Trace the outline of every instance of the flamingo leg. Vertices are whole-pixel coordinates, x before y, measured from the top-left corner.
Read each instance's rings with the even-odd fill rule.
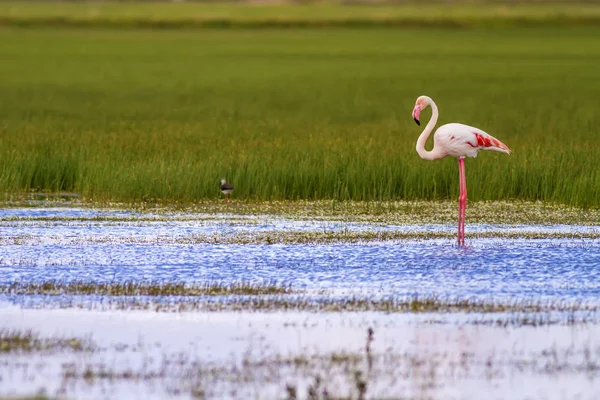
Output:
[[[465,247],[465,220],[467,197],[466,176],[465,171],[464,158],[460,157],[458,163],[459,161],[459,176],[460,186],[459,203],[458,226],[458,247]]]
[[[461,162],[462,158],[458,159],[459,181],[459,190],[458,205],[457,236],[457,244],[460,248],[461,242],[461,232],[462,210],[462,174],[461,169],[462,171]]]
[[[462,229],[462,242],[463,248],[465,245],[465,225],[466,219],[467,197],[467,191],[466,176],[466,172],[464,164],[464,158],[463,160],[463,171],[462,169],[463,177],[463,191],[464,195],[463,204],[463,208]]]

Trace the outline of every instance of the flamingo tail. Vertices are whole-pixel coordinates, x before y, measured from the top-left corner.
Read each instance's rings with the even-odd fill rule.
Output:
[[[486,136],[476,132],[474,132],[477,139],[477,146],[485,150],[491,150],[505,153],[510,155],[511,151],[504,143],[490,135]]]

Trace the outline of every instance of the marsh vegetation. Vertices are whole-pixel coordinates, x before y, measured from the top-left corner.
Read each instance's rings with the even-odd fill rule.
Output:
[[[188,203],[219,197],[218,182],[223,175],[236,187],[234,198],[248,200],[319,199],[354,200],[436,200],[457,198],[457,170],[454,160],[424,163],[413,150],[419,132],[409,115],[417,95],[426,93],[440,105],[441,123],[456,121],[476,125],[506,142],[513,151],[511,156],[487,153],[467,162],[470,200],[537,200],[586,207],[600,206],[600,173],[597,161],[599,121],[595,106],[600,52],[600,30],[593,26],[561,28],[556,25],[534,28],[474,27],[470,29],[435,28],[369,29],[189,29],[163,30],[137,29],[85,29],[76,29],[37,27],[0,29],[0,51],[8,57],[0,66],[1,145],[0,150],[0,192],[8,194],[36,191],[81,193],[82,199],[139,202]],[[52,12],[41,3],[16,6],[3,4],[4,15],[44,15]],[[532,5],[539,18],[563,8],[562,4]],[[121,9],[126,16],[135,11],[132,5],[99,5],[109,16]],[[564,10],[589,9],[584,15],[597,15],[596,4],[565,6]],[[86,14],[81,4],[61,4],[65,13]],[[380,9],[384,12],[422,12],[407,5]],[[153,4],[139,8],[140,17],[152,19],[152,7],[166,6]],[[311,6],[306,8],[317,20],[329,7]],[[252,12],[270,14],[271,7],[255,7]],[[172,9],[205,6],[194,4],[173,4]],[[292,14],[305,8],[289,5]]]

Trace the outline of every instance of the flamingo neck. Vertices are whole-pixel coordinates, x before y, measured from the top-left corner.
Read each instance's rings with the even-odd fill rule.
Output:
[[[439,114],[438,109],[435,103],[431,99],[430,104],[432,110],[432,114],[430,119],[424,130],[418,138],[416,146],[416,150],[420,157],[426,160],[433,160],[438,159],[444,157],[444,154],[434,147],[431,151],[425,150],[425,145],[431,133],[437,122]]]

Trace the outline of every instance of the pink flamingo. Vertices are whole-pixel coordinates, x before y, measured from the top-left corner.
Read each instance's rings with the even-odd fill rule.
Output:
[[[465,217],[467,198],[467,192],[464,162],[465,157],[476,157],[479,150],[491,150],[510,154],[510,149],[503,143],[480,129],[466,125],[457,123],[446,124],[439,127],[434,134],[434,146],[431,151],[425,150],[425,144],[438,120],[438,108],[431,98],[426,96],[419,96],[412,113],[413,118],[418,125],[420,125],[419,117],[422,110],[430,106],[432,107],[432,115],[429,122],[419,137],[416,146],[416,150],[420,157],[426,160],[440,159],[449,156],[458,158],[460,187],[458,219],[458,246],[465,246]]]

